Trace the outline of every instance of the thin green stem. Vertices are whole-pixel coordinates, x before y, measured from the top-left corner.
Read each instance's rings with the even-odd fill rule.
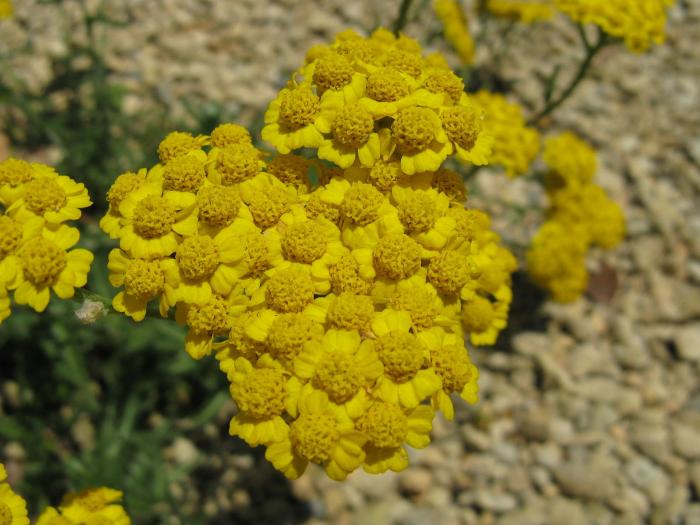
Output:
[[[412,0],[402,0],[400,5],[399,12],[398,16],[394,24],[393,31],[396,36],[400,35],[399,34],[406,24],[408,15],[412,2]]]
[[[580,64],[573,78],[557,97],[552,97],[538,113],[529,120],[529,124],[537,125],[541,119],[549,115],[570,97],[588,74],[594,58],[603,48],[610,44],[610,40],[603,31],[599,32],[597,41],[591,45],[582,26],[579,25],[579,34],[586,53],[584,59]]]

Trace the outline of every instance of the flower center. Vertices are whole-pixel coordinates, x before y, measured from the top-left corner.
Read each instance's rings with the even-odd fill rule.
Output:
[[[290,260],[303,263],[310,263],[322,257],[326,251],[327,243],[326,237],[322,228],[316,221],[306,221],[297,223],[288,227],[282,239],[282,247],[285,257]]]
[[[481,296],[477,296],[463,304],[462,313],[462,319],[465,327],[469,332],[480,333],[486,331],[490,326],[494,318],[494,310],[493,306],[489,300]]]
[[[258,277],[266,270],[270,267],[268,256],[267,244],[262,233],[249,233],[244,240],[244,262],[248,270],[245,277]]]
[[[464,182],[459,174],[453,170],[444,168],[437,171],[432,182],[432,187],[448,196],[450,199],[459,203],[464,203],[467,199],[467,191]]]
[[[337,352],[326,352],[319,363],[312,381],[315,387],[326,392],[331,400],[338,404],[344,403],[351,399],[363,385],[365,381],[361,373],[357,368],[357,364],[353,356],[345,352],[335,351]]]
[[[393,49],[384,59],[384,65],[387,66],[392,67],[399,71],[407,74],[415,78],[416,77],[420,76],[423,66],[423,61],[419,54],[400,49]]]
[[[390,279],[399,280],[408,277],[414,273],[420,268],[421,262],[421,251],[420,247],[416,241],[404,234],[391,234],[385,236],[379,240],[373,251],[373,260],[375,269],[379,275],[386,277]]]
[[[127,262],[124,280],[124,284],[125,292],[129,295],[143,299],[149,299],[158,295],[163,289],[165,281],[165,277],[163,271],[159,262],[137,259],[132,259]]]
[[[13,521],[12,511],[8,505],[1,501],[0,502],[0,525],[12,525]]]
[[[340,219],[340,211],[339,207],[333,204],[322,201],[321,194],[317,191],[315,191],[310,194],[305,206],[306,216],[312,219],[319,217],[323,217],[335,224],[338,224]]]
[[[369,75],[367,80],[366,93],[369,98],[381,102],[393,102],[401,99],[407,96],[410,92],[409,85],[398,70],[391,68],[382,68]]]
[[[457,106],[444,109],[442,116],[442,122],[446,133],[451,141],[466,150],[471,150],[474,146],[479,135],[483,128],[483,115],[473,106]]]
[[[365,280],[360,276],[358,262],[350,255],[345,255],[340,258],[336,264],[329,267],[330,281],[333,292],[339,295],[345,292],[353,294],[363,295],[368,294],[371,288],[371,283]]]
[[[7,185],[14,187],[18,186],[31,180],[33,178],[31,164],[21,159],[9,158],[8,159],[0,163],[0,186]]]
[[[258,357],[267,351],[266,345],[263,343],[250,338],[246,333],[246,329],[251,323],[255,322],[257,313],[253,312],[246,312],[231,320],[228,343],[236,353],[241,355],[254,362],[256,361]]]
[[[430,261],[427,274],[428,281],[438,290],[442,293],[447,294],[458,294],[462,288],[467,282],[471,276],[472,270],[469,259],[465,256],[453,250],[444,250]]]
[[[318,113],[320,106],[319,98],[313,93],[309,87],[300,87],[296,89],[286,91],[281,95],[280,114],[280,122],[288,129],[294,131],[313,123]]]
[[[219,263],[219,255],[217,247],[212,238],[206,235],[198,235],[185,238],[177,250],[176,258],[178,266],[182,274],[186,279],[193,280],[201,280],[209,278],[217,268]]]
[[[424,232],[433,227],[437,218],[437,211],[435,201],[427,194],[420,192],[411,192],[404,201],[399,204],[398,209],[399,218],[408,231],[414,233],[419,233]]]
[[[88,489],[80,493],[79,497],[76,500],[76,504],[91,513],[97,512],[105,508],[111,501],[107,498],[102,489]]]
[[[197,193],[198,219],[212,227],[224,227],[231,223],[238,214],[241,206],[241,201],[238,193],[235,188],[223,186],[204,186]]]
[[[0,215],[0,261],[8,255],[16,250],[21,242],[23,233],[21,224],[6,215]]]
[[[269,331],[267,341],[272,355],[285,361],[290,362],[300,353],[303,348],[305,343],[313,339],[318,331],[315,329],[320,327],[305,315],[297,313],[280,314],[274,321]]]
[[[250,145],[252,141],[250,134],[246,128],[240,125],[232,123],[225,123],[216,127],[211,133],[210,138],[212,146],[219,148],[223,148],[230,145],[237,144],[246,144]]]
[[[365,434],[369,442],[376,447],[381,448],[395,448],[401,446],[408,434],[408,419],[402,409],[395,404],[379,401],[375,401],[360,417],[356,423],[356,428]]]
[[[145,180],[145,176],[131,172],[127,172],[118,176],[110,188],[107,193],[107,199],[112,208],[117,209],[125,197],[132,192],[140,187]]]
[[[363,226],[367,225],[378,219],[379,215],[379,209],[384,202],[384,197],[375,187],[370,184],[358,182],[353,184],[344,195],[344,199],[341,205],[341,211],[345,217],[354,223]]]
[[[327,89],[339,89],[345,86],[351,82],[354,71],[350,61],[344,56],[334,53],[328,53],[317,60],[312,77],[313,81],[321,92]]]
[[[369,173],[369,180],[379,191],[388,191],[396,184],[401,174],[400,165],[397,161],[392,161],[386,162],[380,159],[372,167]]]
[[[256,419],[267,419],[281,415],[284,411],[285,388],[286,380],[283,369],[259,368],[251,371],[242,383],[232,385],[231,390],[232,396],[238,407],[242,411]]]
[[[220,175],[222,185],[228,186],[242,182],[255,176],[260,171],[260,167],[257,150],[249,144],[232,144],[226,146],[220,150],[216,160],[216,168]]]
[[[314,295],[314,285],[309,272],[297,267],[291,267],[277,271],[269,280],[266,295],[266,300],[269,307],[274,310],[282,313],[302,311],[307,305],[313,301]]]
[[[469,241],[475,240],[490,228],[491,221],[488,215],[483,211],[471,209],[467,210],[460,206],[456,206],[449,209],[449,215],[455,219],[456,223],[456,231],[459,237]]]
[[[406,311],[410,314],[412,323],[419,328],[428,328],[433,325],[433,321],[439,313],[438,309],[435,305],[435,298],[426,286],[412,286],[397,290],[395,294],[392,298],[390,304],[393,309]]]
[[[136,234],[146,239],[152,239],[164,236],[171,231],[172,226],[176,221],[176,210],[173,204],[162,197],[154,195],[150,195],[139,201],[134,211],[133,222],[133,227]]]
[[[339,295],[334,299],[328,311],[328,319],[331,324],[339,329],[352,330],[365,330],[371,321],[375,312],[373,303],[371,297],[364,295],[355,295],[347,292]]]
[[[332,127],[332,132],[334,139],[347,148],[357,149],[366,143],[374,128],[374,122],[370,113],[357,104],[350,104],[342,107],[336,114]]]
[[[66,195],[64,191],[55,179],[51,177],[41,177],[33,180],[26,182],[24,198],[28,209],[38,215],[42,215],[47,212],[60,210],[66,201]]]
[[[425,80],[424,85],[425,88],[434,93],[443,93],[448,95],[453,103],[457,103],[459,100],[464,90],[464,81],[450,70],[446,69],[439,69],[434,72]]]
[[[193,155],[186,155],[172,159],[165,167],[163,175],[163,189],[170,190],[188,192],[194,192],[200,187],[205,178],[205,171],[203,163]]]
[[[371,62],[377,56],[377,49],[372,43],[362,38],[352,38],[340,42],[336,50],[338,54],[350,57],[350,59],[357,60],[364,62]]]
[[[26,279],[37,287],[43,287],[51,285],[55,282],[57,278],[67,265],[67,259],[66,252],[51,241],[41,237],[37,237],[23,247],[20,253],[24,276]]]
[[[381,336],[376,339],[376,348],[379,359],[384,366],[384,373],[397,383],[405,382],[413,378],[417,372],[421,369],[424,360],[423,353],[423,349],[419,341],[413,334],[401,332],[394,332]]]
[[[263,192],[259,191],[253,192],[250,197],[249,209],[257,226],[264,229],[274,226],[278,222],[280,217],[290,209],[290,203],[287,194],[282,188],[272,187]]]
[[[408,107],[401,110],[394,121],[391,128],[393,136],[398,146],[404,154],[412,154],[424,151],[433,141],[435,137],[434,129],[435,125],[435,115],[432,110],[424,107]]]
[[[179,157],[195,150],[199,149],[202,143],[201,139],[195,138],[190,133],[184,132],[176,131],[168,134],[164,140],[158,145],[158,153],[161,163],[165,164],[174,158]]]
[[[191,305],[187,312],[186,320],[187,326],[191,328],[194,332],[202,334],[217,334],[224,333],[229,330],[231,325],[228,305],[222,297],[214,296],[209,302],[201,305]]]
[[[315,463],[322,463],[330,458],[332,451],[340,437],[335,418],[331,413],[317,413],[315,414],[303,414],[291,424],[289,436],[294,451],[305,459]]]
[[[465,349],[454,345],[448,345],[435,350],[431,350],[430,355],[431,362],[442,381],[442,386],[443,390],[449,393],[456,392],[460,392],[472,377],[472,369],[470,361]]]
[[[292,154],[285,154],[276,157],[270,161],[267,167],[267,171],[285,184],[291,184],[297,186],[306,185],[308,181],[308,176],[309,162],[306,158]]]

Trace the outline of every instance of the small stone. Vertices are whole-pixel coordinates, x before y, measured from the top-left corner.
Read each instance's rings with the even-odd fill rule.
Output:
[[[625,465],[624,470],[631,484],[641,489],[650,499],[655,504],[661,503],[666,497],[670,488],[670,481],[668,477],[662,469],[649,460],[643,457],[639,457],[629,462]]]
[[[696,362],[700,360],[700,323],[694,323],[680,329],[675,338],[675,342],[677,347],[679,356],[683,359]]]
[[[475,504],[482,509],[497,513],[504,513],[516,508],[518,503],[516,498],[510,494],[486,491],[479,491],[475,494],[474,503]]]
[[[579,462],[572,462],[561,465],[553,469],[554,477],[561,487],[563,492],[568,495],[577,498],[582,498],[594,500],[603,500],[611,496],[615,490],[615,473],[613,469],[606,466],[602,466],[581,461]]]
[[[534,441],[544,442],[548,439],[549,435],[551,416],[550,412],[544,409],[536,409],[528,411],[519,418],[519,428],[522,435],[527,439]]]
[[[550,523],[554,524],[558,523],[570,525],[587,525],[589,521],[583,506],[578,502],[563,498],[556,498],[551,501],[549,508]]]
[[[700,459],[700,433],[693,428],[687,425],[679,423],[671,425],[671,433],[673,448],[679,455],[687,459]]]
[[[683,525],[700,525],[700,504],[696,503],[687,507],[683,513],[682,521]]]
[[[425,492],[431,485],[433,477],[431,472],[424,468],[412,468],[402,472],[399,476],[399,487],[401,491],[410,495],[419,495]]]

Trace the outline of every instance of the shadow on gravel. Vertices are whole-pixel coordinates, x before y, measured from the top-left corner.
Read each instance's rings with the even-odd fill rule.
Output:
[[[547,326],[547,318],[542,311],[542,306],[547,298],[546,294],[531,281],[526,272],[521,270],[513,274],[513,301],[511,305],[507,327],[500,335],[497,347],[511,351],[514,337],[518,334],[525,331],[545,331]]]

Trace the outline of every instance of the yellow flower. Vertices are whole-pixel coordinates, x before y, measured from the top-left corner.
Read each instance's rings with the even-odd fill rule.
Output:
[[[21,274],[15,284],[14,298],[17,303],[28,305],[38,312],[43,312],[49,303],[51,289],[61,300],[73,297],[75,288],[84,287],[94,255],[86,249],[67,250],[76,244],[80,235],[77,229],[62,225],[53,229],[44,229],[41,236],[34,237],[28,240],[19,248],[17,256],[21,266]]]
[[[448,196],[433,189],[421,190],[415,190],[396,185],[392,189],[392,197],[397,207],[399,219],[404,227],[404,231],[424,247],[429,250],[440,250],[455,233],[456,221],[447,214],[450,205],[450,201]]]
[[[234,187],[211,184],[204,184],[197,193],[196,200],[199,233],[214,236],[223,228],[230,225],[238,216],[252,222],[252,216],[246,206],[242,203],[239,190]]]
[[[194,359],[200,359],[211,353],[215,336],[227,335],[231,326],[233,312],[243,310],[246,302],[245,298],[239,296],[228,300],[218,295],[212,295],[208,301],[198,304],[179,303],[176,312],[176,321],[189,327],[185,342],[185,350]]]
[[[0,463],[0,523],[10,525],[29,525],[29,520],[27,514],[27,508],[26,501],[20,496],[13,491],[9,484],[5,481],[6,475],[4,466]]]
[[[528,24],[552,19],[554,12],[554,8],[552,0],[488,0],[486,4],[486,9],[493,15],[514,20]]]
[[[0,203],[6,207],[11,205],[22,196],[25,190],[25,184],[30,181],[35,177],[35,167],[42,169],[38,165],[32,164],[23,160],[10,157],[0,163]]]
[[[14,11],[13,5],[11,0],[0,0],[0,19],[9,18],[13,17]]]
[[[285,402],[288,396],[287,391],[289,376],[275,360],[261,358],[254,367],[247,359],[240,357],[235,360],[234,367],[229,376],[231,381],[230,392],[238,408],[238,413],[230,420],[229,433],[244,440],[251,446],[266,445],[284,440],[290,428],[282,417],[285,413]]]
[[[335,52],[329,51],[307,65],[303,72],[305,78],[310,78],[318,91],[319,95],[323,95],[328,92],[340,95],[341,100],[352,102],[358,100],[365,91],[366,81],[366,76],[354,69],[352,61],[346,56]]]
[[[362,448],[366,440],[363,434],[354,429],[351,421],[340,408],[334,407],[321,392],[315,391],[299,399],[299,417],[292,422],[284,439],[268,446],[265,457],[269,461],[288,478],[297,479],[305,470],[309,462],[321,464],[330,478],[339,481],[344,480],[348,474],[361,465],[365,455]]]
[[[125,287],[114,297],[112,305],[114,309],[137,321],[143,320],[146,314],[148,302],[158,298],[160,315],[166,317],[170,308],[176,301],[174,291],[177,286],[178,273],[175,261],[170,258],[150,259],[143,259],[131,258],[125,251],[118,249],[113,249],[109,255],[108,266],[110,283],[115,287]]]
[[[210,134],[210,141],[213,148],[222,148],[234,144],[252,144],[252,138],[248,130],[243,126],[233,123],[223,123],[216,127]]]
[[[145,183],[147,179],[147,169],[141,169],[137,173],[131,172],[125,172],[117,177],[107,193],[108,209],[107,213],[102,217],[99,223],[100,228],[112,239],[117,239],[121,230],[121,214],[119,211],[119,206],[126,196],[137,189]]]
[[[410,333],[411,318],[408,312],[386,309],[375,317],[371,326],[376,337],[375,346],[379,359],[384,368],[382,376],[378,379],[375,395],[386,402],[399,404],[407,408],[413,408],[440,389],[441,383],[434,369],[426,366],[428,358],[427,349],[416,336]]]
[[[595,151],[592,147],[571,132],[565,132],[545,140],[545,148],[543,154],[543,160],[550,170],[546,179],[547,188],[551,191],[562,188],[566,186],[583,185],[590,183],[595,174],[597,163]]]
[[[371,340],[362,340],[360,334],[356,331],[329,329],[321,341],[309,341],[295,360],[294,371],[297,378],[309,382],[303,385],[297,380],[293,380],[290,384],[293,401],[288,407],[292,416],[296,416],[296,407],[294,402],[314,392],[320,392],[329,399],[332,404],[343,408],[349,417],[356,418],[362,413],[367,397],[367,390],[382,373],[382,365],[378,359]]]
[[[433,0],[433,7],[437,16],[443,25],[445,38],[449,41],[465,64],[471,64],[474,60],[475,45],[470,33],[466,18],[461,7],[457,1],[453,0]]]
[[[441,326],[451,331],[461,333],[461,322],[459,316],[460,301],[456,299],[449,300],[439,295],[435,287],[426,281],[426,272],[422,270],[416,274],[398,283],[389,297],[388,306],[395,310],[408,312],[411,318],[413,330],[418,332],[436,326]]]
[[[457,159],[463,162],[478,165],[487,165],[491,155],[494,139],[484,128],[484,112],[470,100],[463,97],[459,105],[445,107],[441,109],[440,118],[444,132],[448,139],[447,144],[454,146]],[[436,171],[437,168],[431,170],[425,169],[419,171]]]
[[[396,115],[398,111],[413,104],[412,94],[418,86],[417,80],[406,74],[392,67],[382,67],[371,72],[367,78],[366,89],[364,95],[359,101],[360,105],[376,118],[381,118]]]
[[[440,410],[448,420],[452,420],[454,416],[454,409],[450,396],[454,392],[471,404],[478,402],[478,387],[477,382],[479,375],[478,368],[471,362],[468,352],[460,335],[447,332],[441,328],[436,327],[419,333],[417,337],[429,350],[431,364],[435,369],[442,382],[442,388],[431,397],[431,404],[435,410]]]
[[[317,153],[319,158],[328,160],[343,168],[351,166],[357,159],[363,167],[371,167],[376,162],[380,155],[380,143],[378,134],[374,130],[374,120],[372,115],[358,103],[344,105],[335,112],[331,126],[331,138],[325,139],[320,145]]]
[[[7,289],[4,286],[0,285],[0,324],[7,318],[11,315],[10,301]]]
[[[281,216],[289,211],[292,205],[300,201],[299,194],[295,187],[285,184],[275,177],[267,173],[262,173],[240,185],[241,198],[248,207],[255,224],[263,230],[273,227],[277,224]]]
[[[121,491],[104,487],[87,489],[77,493],[70,493],[65,496],[59,508],[62,516],[71,522],[91,524],[96,523],[110,525],[131,525],[131,521],[124,509],[119,503],[123,495]]]
[[[309,84],[296,85],[293,89],[286,88],[282,90],[277,98],[271,102],[265,114],[265,126],[262,131],[262,138],[270,143],[281,153],[285,154],[302,147],[310,147],[317,148],[323,140],[323,134],[330,131],[330,123],[329,116],[322,111],[320,99],[312,90]]]
[[[165,165],[173,159],[200,149],[209,142],[208,136],[199,136],[195,137],[186,132],[175,131],[168,134],[158,147],[158,153],[161,164]]]
[[[21,262],[19,256],[19,250],[28,240],[41,234],[43,228],[40,222],[33,221],[23,224],[7,215],[0,215],[0,287],[6,286],[12,289],[16,288],[18,284],[18,280],[21,275]]]
[[[212,148],[207,156],[206,168],[209,181],[216,185],[233,186],[255,177],[265,168],[266,164],[261,158],[261,152],[250,144],[244,143],[225,143],[220,147]]]
[[[309,189],[310,183],[308,173],[311,162],[307,159],[301,156],[289,153],[289,154],[279,155],[270,160],[267,166],[267,172],[269,173],[286,185],[290,185],[302,189]]]
[[[429,433],[432,429],[432,422],[434,415],[433,409],[424,405],[419,405],[412,408],[403,408],[398,405],[384,401],[373,401],[358,419],[356,423],[357,428],[366,436],[367,441],[364,448],[366,454],[362,466],[365,471],[374,474],[379,474],[390,470],[398,472],[405,469],[408,465],[408,456],[404,444],[420,449],[426,447],[430,441]]]

